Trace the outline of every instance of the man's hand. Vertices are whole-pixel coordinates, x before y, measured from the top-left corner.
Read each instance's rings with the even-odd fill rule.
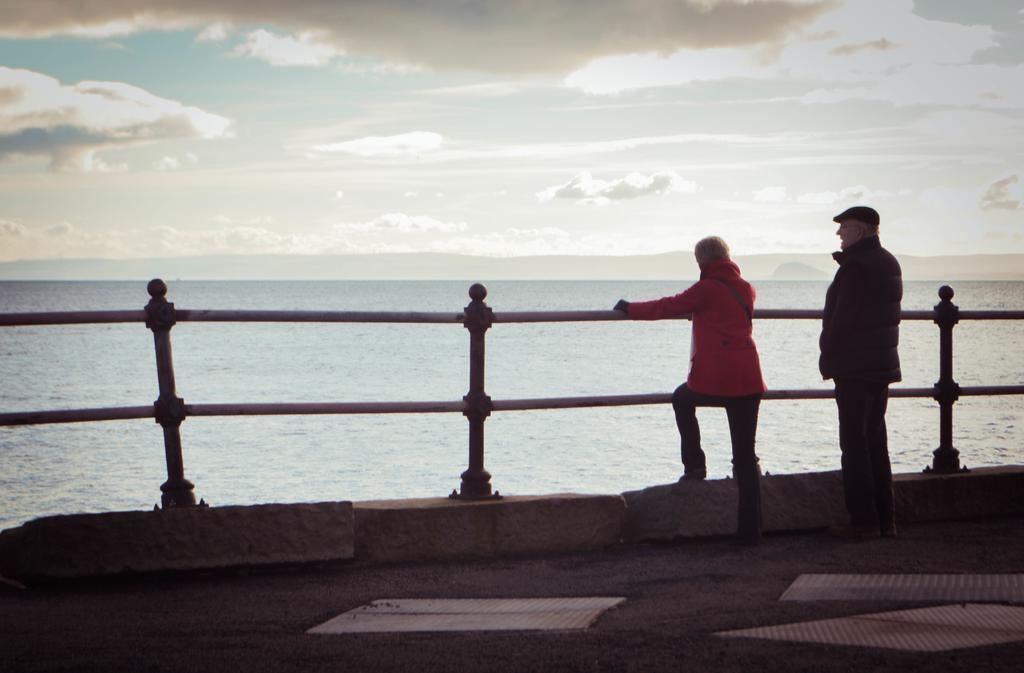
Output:
[[[621,298],[614,306],[613,310],[623,312],[628,314],[629,307],[629,303]]]

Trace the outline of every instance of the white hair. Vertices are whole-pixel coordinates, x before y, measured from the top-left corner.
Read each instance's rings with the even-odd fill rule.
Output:
[[[698,241],[694,249],[694,254],[699,266],[722,259],[726,260],[730,259],[730,250],[728,244],[721,238],[717,236],[709,236]]]

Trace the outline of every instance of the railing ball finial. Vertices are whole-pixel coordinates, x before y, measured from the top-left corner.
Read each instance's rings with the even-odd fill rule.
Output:
[[[954,292],[953,288],[947,285],[944,285],[939,288],[938,293],[939,298],[944,302],[950,302],[954,296]]]
[[[474,283],[469,289],[468,294],[473,301],[483,301],[487,296],[487,289],[482,283]]]
[[[154,298],[166,296],[168,289],[167,285],[161,278],[154,278],[147,285],[147,291],[150,296]]]

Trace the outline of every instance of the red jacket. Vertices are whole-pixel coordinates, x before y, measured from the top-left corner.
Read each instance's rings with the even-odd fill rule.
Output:
[[[752,338],[752,323],[731,290],[722,281],[735,289],[745,304],[752,310],[756,294],[754,288],[741,277],[739,267],[730,260],[716,260],[702,270],[701,279],[682,293],[653,301],[629,303],[628,317],[639,320],[655,320],[688,314],[692,314],[691,366],[687,381],[689,388],[697,393],[720,396],[744,396],[762,393],[767,389],[762,376],[756,345]]]

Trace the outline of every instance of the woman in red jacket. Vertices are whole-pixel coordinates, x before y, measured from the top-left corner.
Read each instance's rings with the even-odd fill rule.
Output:
[[[654,320],[690,314],[692,320],[690,369],[687,381],[675,390],[672,401],[681,440],[681,450],[684,473],[681,480],[702,480],[706,478],[706,458],[701,446],[700,432],[695,410],[699,406],[725,407],[728,418],[733,452],[733,471],[739,494],[737,536],[742,543],[755,544],[761,540],[761,516],[759,467],[755,449],[756,428],[761,395],[766,389],[755,344],[752,338],[752,315],[756,292],[741,276],[740,269],[730,258],[728,245],[720,237],[709,237],[697,242],[694,255],[701,271],[700,280],[680,294],[646,302],[618,302],[614,309],[625,311],[630,319]]]

